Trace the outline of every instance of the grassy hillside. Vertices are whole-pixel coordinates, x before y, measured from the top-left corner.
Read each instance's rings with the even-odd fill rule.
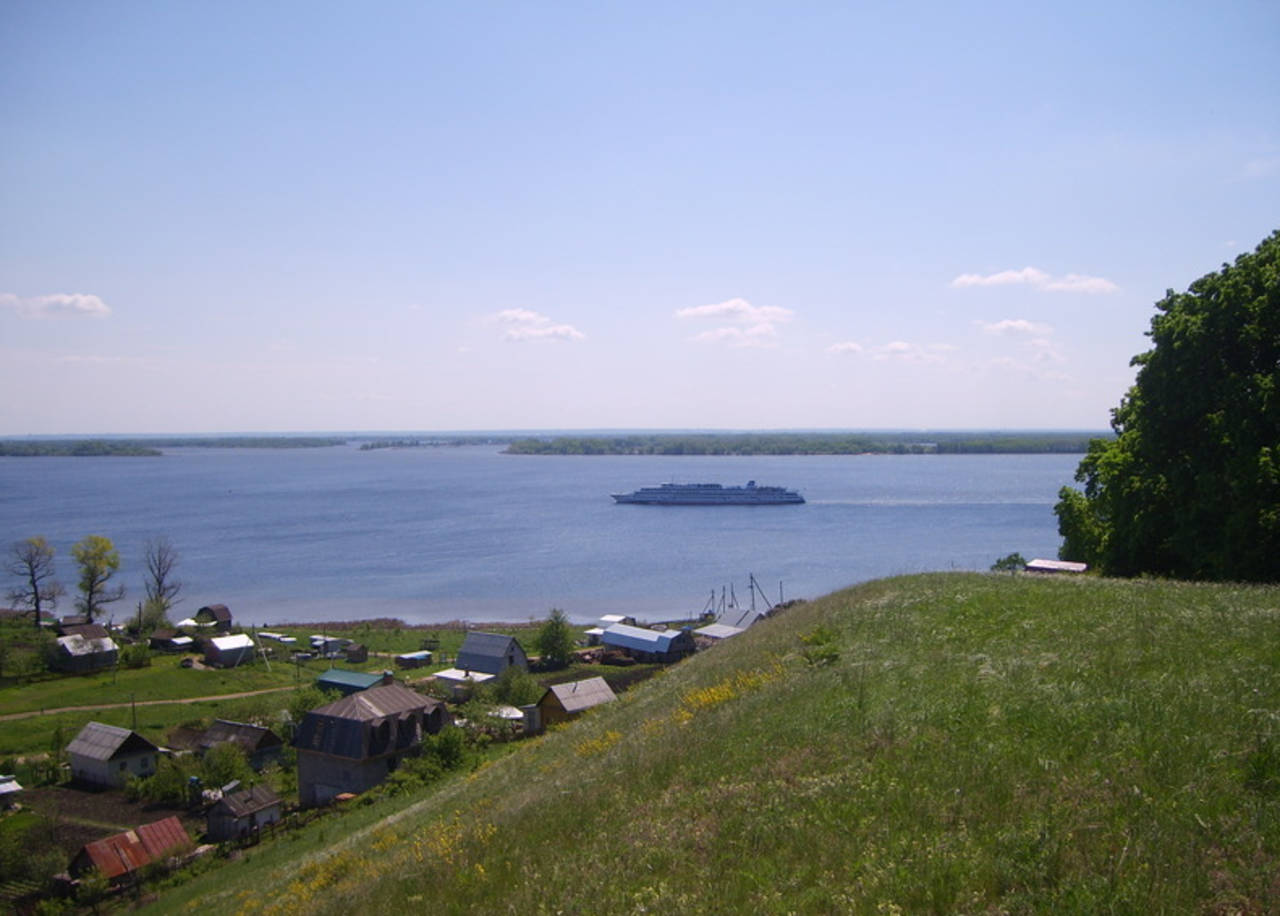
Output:
[[[774,912],[1278,911],[1280,899],[1280,589],[942,574],[873,582],[797,608],[663,674],[612,705],[414,803],[403,815],[330,840],[317,852],[263,850],[258,859],[214,870],[160,901],[165,908],[267,912]]]

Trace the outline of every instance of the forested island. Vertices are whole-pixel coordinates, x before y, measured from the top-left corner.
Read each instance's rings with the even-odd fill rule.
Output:
[[[345,445],[348,440],[340,437],[246,436],[225,437],[162,437],[94,439],[44,439],[0,440],[0,457],[159,457],[163,448],[195,447],[202,448],[313,448]]]
[[[873,454],[998,454],[1085,453],[1092,439],[1109,437],[1111,433],[1065,432],[1029,433],[1019,432],[904,432],[900,433],[740,433],[650,434],[610,436],[523,438],[514,441],[505,449],[506,454],[534,455],[834,455]]]

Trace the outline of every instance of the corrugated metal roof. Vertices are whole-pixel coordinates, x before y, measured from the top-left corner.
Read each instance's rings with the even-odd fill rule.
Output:
[[[1088,570],[1088,565],[1084,563],[1037,558],[1027,562],[1025,569],[1029,572],[1059,572],[1082,573]]]
[[[138,827],[136,831],[144,847],[154,860],[173,853],[191,845],[192,841],[177,816],[171,816],[162,820]]]
[[[282,739],[268,728],[247,723],[236,722],[228,720],[216,719],[213,723],[200,737],[198,746],[203,749],[207,749],[219,743],[234,742],[251,754],[260,748],[282,745]]]
[[[219,652],[224,651],[247,648],[252,648],[254,644],[251,638],[246,634],[234,634],[229,636],[219,637],[212,637],[209,641]]]
[[[409,721],[417,712],[428,716],[435,708],[445,706],[440,701],[399,685],[386,685],[367,689],[311,711],[304,717],[293,742],[293,747],[354,759],[363,759],[366,755],[366,738],[373,749],[369,755],[409,746],[410,742],[399,726],[402,720]],[[391,726],[385,739],[379,739],[372,733],[381,728],[385,721]]]
[[[68,754],[74,754],[95,760],[106,761],[111,760],[120,750],[139,751],[158,751],[157,747],[145,738],[130,730],[97,722],[88,722],[67,747]]]
[[[97,869],[110,880],[191,845],[190,838],[175,815],[160,821],[107,837],[84,846],[82,851]]]
[[[524,653],[518,642],[514,637],[482,632],[468,632],[455,660],[455,667],[476,670],[491,674],[499,674],[507,665],[506,660],[509,653],[514,650],[523,659]]]
[[[723,639],[746,631],[742,628],[731,626],[725,624],[715,623],[694,630],[695,634],[714,639]]]
[[[676,630],[658,631],[622,624],[615,624],[605,630],[602,639],[603,644],[649,652],[667,652],[673,641],[681,631]]]
[[[566,712],[572,713],[581,711],[598,705],[616,700],[617,696],[602,677],[598,677],[562,684],[552,685],[548,690],[554,695]]]

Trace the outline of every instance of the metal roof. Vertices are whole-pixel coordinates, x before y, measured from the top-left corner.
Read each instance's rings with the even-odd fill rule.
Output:
[[[455,660],[455,667],[480,671],[491,674],[499,674],[507,665],[506,659],[513,645],[520,657],[524,658],[524,651],[514,637],[482,632],[468,632]]]
[[[696,629],[693,633],[713,639],[723,639],[746,631],[742,628],[736,627],[724,624],[715,623]]]
[[[280,804],[280,799],[270,787],[264,785],[260,785],[229,794],[224,796],[214,807],[224,806],[234,818],[246,817],[252,814]]]
[[[216,604],[203,607],[198,610],[196,616],[198,618],[208,612],[208,616],[217,622],[230,623],[232,619],[232,615],[228,608],[225,604]]]
[[[1087,571],[1088,565],[1084,563],[1037,558],[1027,562],[1025,569],[1029,572],[1058,572],[1081,573]]]
[[[219,637],[212,637],[209,641],[219,652],[246,648],[253,648],[254,644],[251,638],[245,634],[234,634],[229,636]]]
[[[160,821],[107,837],[84,846],[82,852],[109,880],[137,869],[151,862],[191,845],[191,840],[177,816],[171,816]]]
[[[295,748],[336,755],[353,759],[361,759],[375,751],[366,752],[366,744],[373,748],[372,732],[388,722],[396,728],[394,742],[383,744],[376,752],[403,749],[412,743],[412,728],[402,732],[400,722],[410,723],[416,714],[429,715],[434,709],[445,707],[440,701],[399,685],[394,684],[366,689],[311,711],[304,718],[292,743]]]
[[[198,746],[203,749],[208,749],[216,744],[231,741],[244,748],[246,752],[251,754],[261,748],[283,745],[282,739],[269,728],[252,724],[220,719],[216,719],[213,723],[200,737]]]
[[[158,748],[142,736],[128,729],[96,722],[88,722],[67,747],[67,753],[101,761],[112,760],[120,751],[143,752],[147,751],[156,752]]]
[[[672,644],[682,631],[678,630],[657,631],[623,624],[615,624],[605,630],[601,638],[603,644],[649,652],[668,652]]]
[[[353,688],[357,690],[363,690],[375,686],[382,682],[384,675],[380,673],[361,672],[337,668],[331,668],[316,678],[317,686],[323,687],[331,685],[341,688]]]
[[[58,637],[57,642],[60,648],[69,655],[79,657],[97,655],[118,651],[117,645],[110,637],[88,638],[79,634]]]
[[[617,696],[601,676],[574,682],[552,685],[548,690],[568,713],[575,713],[598,705],[616,700]]]

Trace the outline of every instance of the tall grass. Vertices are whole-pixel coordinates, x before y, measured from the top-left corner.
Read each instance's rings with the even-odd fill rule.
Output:
[[[391,912],[414,906],[441,912],[1153,912],[1280,911],[1280,589],[951,574],[882,580],[803,605],[657,677],[595,713],[441,790],[397,819],[299,859],[243,875],[234,891],[215,879],[182,892],[193,906],[226,905],[237,912]],[[253,887],[289,886],[286,894],[241,893]]]

